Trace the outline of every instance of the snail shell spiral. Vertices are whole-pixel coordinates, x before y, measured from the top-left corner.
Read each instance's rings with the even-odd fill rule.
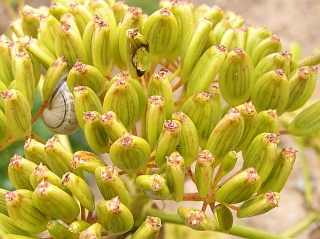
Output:
[[[54,90],[50,99],[47,106],[42,114],[42,117],[45,124],[51,131],[57,134],[70,134],[76,131],[79,127],[79,125],[76,116],[74,105],[74,99],[72,94],[69,90],[66,81],[61,81]]]

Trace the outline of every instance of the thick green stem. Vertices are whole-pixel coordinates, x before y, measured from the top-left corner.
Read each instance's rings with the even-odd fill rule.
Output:
[[[244,238],[253,239],[288,239],[291,238],[283,235],[278,235],[274,234],[261,230],[245,226],[234,224],[232,228],[229,232],[229,234],[242,237]],[[181,219],[176,213],[167,211],[151,208],[147,211],[149,216],[154,216],[159,217],[162,221],[163,223],[167,222],[168,223],[172,223],[185,225]],[[216,231],[220,231],[219,225],[215,222]]]
[[[281,234],[281,235],[289,237],[294,237],[302,232],[306,229],[310,227],[310,225],[319,220],[319,216],[314,212],[309,212],[304,219],[300,220],[297,224],[294,225],[282,233]]]
[[[181,65],[179,65],[175,72],[172,72],[174,73],[170,76],[169,81],[172,82],[175,78],[176,77],[180,74],[181,70]]]

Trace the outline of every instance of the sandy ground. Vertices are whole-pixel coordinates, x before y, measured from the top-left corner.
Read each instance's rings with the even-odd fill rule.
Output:
[[[283,49],[287,50],[291,41],[295,41],[302,45],[302,55],[304,56],[310,53],[315,48],[320,46],[320,2],[317,0],[271,0],[267,1],[259,0],[244,0],[240,1],[232,0],[217,0],[213,1],[205,0],[194,1],[196,6],[205,3],[211,5],[216,4],[224,10],[230,10],[242,15],[248,24],[267,27],[280,38],[283,44]],[[298,155],[294,169],[288,183],[281,194],[280,206],[267,214],[248,219],[235,220],[237,223],[263,229],[275,233],[279,233],[301,220],[305,215],[307,211],[305,204],[303,193],[299,187],[302,183],[301,170],[301,161]],[[315,202],[319,202],[320,198],[319,186],[320,182],[320,173],[319,160],[313,152],[307,152],[308,164],[311,170],[312,181],[314,186]],[[8,18],[0,2],[0,33],[4,31],[6,25],[8,26]],[[292,146],[292,142],[288,139],[281,137],[282,147]],[[296,238],[301,239],[309,238],[309,230]],[[49,1],[33,1],[29,5],[36,6]],[[239,237],[229,236],[226,238],[237,238]],[[187,205],[195,207],[194,203]],[[169,206],[175,208],[175,204]]]

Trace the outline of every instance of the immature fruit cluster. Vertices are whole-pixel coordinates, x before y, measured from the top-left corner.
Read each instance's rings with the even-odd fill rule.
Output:
[[[156,238],[161,228],[161,219],[148,214],[150,199],[159,200],[172,199],[177,202],[184,200],[201,200],[211,208],[215,219],[211,219],[201,210],[180,206],[177,212],[186,225],[196,230],[214,230],[217,224],[223,232],[229,232],[233,225],[232,204],[239,204],[237,217],[247,217],[265,213],[278,205],[279,195],[289,176],[296,158],[296,150],[288,147],[279,150],[280,134],[280,121],[287,112],[292,112],[307,104],[315,88],[318,71],[317,66],[300,65],[288,51],[282,51],[281,40],[268,29],[245,25],[244,19],[233,13],[205,5],[196,8],[188,1],[160,1],[160,9],[149,16],[144,15],[140,8],[128,6],[123,2],[96,0],[79,1],[59,0],[47,8],[24,7],[19,16],[11,25],[12,35],[0,37],[0,151],[16,140],[25,140],[24,157],[17,155],[13,156],[8,167],[9,177],[15,190],[9,192],[0,188],[0,236],[21,235],[34,238],[36,233],[47,230],[53,238],[99,238],[103,235],[112,236],[128,233],[132,234],[131,238]],[[57,134],[70,134],[80,129],[93,152],[84,151],[70,152],[55,136],[42,141],[32,133],[32,126],[40,114],[49,130]],[[301,111],[287,126],[286,132],[295,136],[303,136],[320,130],[320,103],[316,102]],[[90,186],[86,181],[84,172],[92,175],[103,198],[101,202],[96,202]],[[42,94],[43,103],[33,117],[31,113],[37,88]],[[198,191],[190,194],[184,191],[185,181],[191,178]],[[112,165],[108,165],[98,154],[108,154]],[[242,166],[235,174],[231,172],[239,160]]]

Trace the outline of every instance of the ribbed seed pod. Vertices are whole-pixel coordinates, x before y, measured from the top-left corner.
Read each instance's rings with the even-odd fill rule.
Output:
[[[223,204],[220,204],[214,207],[214,209],[213,214],[214,212],[214,216],[219,225],[221,231],[225,233],[228,233],[232,227],[233,223],[233,216],[231,211],[228,207]]]
[[[8,90],[7,86],[1,81],[1,77],[0,79],[0,92],[4,92],[4,91]],[[0,98],[0,110],[4,112],[4,103],[1,96]],[[1,68],[0,70],[1,72]]]
[[[11,237],[11,239],[15,239],[17,235],[25,236],[27,238],[22,238],[25,239],[35,238],[34,234],[25,231],[21,229],[15,224],[13,219],[12,219],[8,216],[2,213],[0,213],[0,222],[1,220],[0,227],[0,237],[2,238],[6,235],[10,234],[14,234],[15,237]]]
[[[206,4],[200,4],[194,11],[194,16],[195,20],[197,20],[203,17],[213,20],[214,26],[219,22],[222,20],[224,13],[222,9],[216,5],[212,6],[210,6]]]
[[[37,60],[41,63],[41,65],[47,69],[48,69],[50,65],[54,62],[56,58],[55,54],[51,52],[43,42],[35,38],[27,37],[25,37],[25,38],[24,46],[31,55]]]
[[[94,15],[91,19],[87,24],[85,29],[84,30],[82,38],[84,46],[85,47],[88,59],[88,64],[93,64],[92,53],[92,49],[93,45],[92,43],[93,37],[95,30],[101,28],[99,27],[105,28],[105,27],[109,28],[109,26],[103,21],[102,17],[98,15]]]
[[[90,20],[91,20],[92,16],[87,8],[83,5],[76,2],[72,2],[68,7],[68,12],[71,13],[74,18],[78,28],[81,36],[82,36],[85,28]]]
[[[124,62],[121,57],[120,54],[119,50],[120,48],[119,44],[120,34],[121,27],[119,26],[123,23],[120,21],[117,28],[115,28],[114,34],[111,38],[111,42],[112,46],[111,50],[112,58],[115,64],[118,68],[122,70],[126,68],[127,68],[127,62]],[[133,62],[128,62],[132,65],[130,66],[132,71],[133,73],[135,67]],[[136,74],[140,71],[136,71],[136,73],[134,74]],[[132,55],[133,57],[133,54]]]
[[[213,81],[223,65],[225,59],[228,53],[226,48],[222,45],[214,45],[207,49],[202,55],[195,65],[194,69],[193,69],[189,80],[187,86],[187,96],[189,97],[194,94],[204,91],[207,91],[209,87]]]
[[[70,172],[72,172],[83,178],[84,177],[83,172],[81,169],[73,170],[70,164],[70,161],[72,157],[72,153],[67,150],[61,143],[56,136],[51,137],[53,138],[48,139],[45,145],[44,149],[48,165],[49,165],[51,170],[60,177],[62,177],[65,173]]]
[[[72,29],[70,25],[66,24],[64,24],[58,30],[55,43],[56,55],[61,56],[62,56],[67,60],[69,68],[71,68],[77,61],[78,60],[86,64],[88,63],[88,59],[85,47],[83,42],[81,38],[77,32]]]
[[[70,163],[71,167],[75,170],[77,169],[81,169],[92,174],[94,174],[96,168],[101,167],[107,166],[105,162],[98,156],[90,152],[81,150],[74,153],[70,161]]]
[[[41,16],[40,20],[38,32],[38,39],[50,50],[52,54],[55,54],[55,49],[54,45],[55,45],[56,34],[58,30],[61,25],[60,22],[53,16],[51,15]]]
[[[0,188],[0,213],[3,214],[7,215],[8,216],[7,206],[6,205],[5,198],[5,194],[10,191],[8,191],[8,190]]]
[[[219,168],[218,174],[215,177],[215,182],[217,183],[226,175],[233,170],[237,162],[238,158],[238,156],[236,152],[234,151],[230,151],[223,159]]]
[[[35,81],[35,85],[37,86],[40,80],[40,78],[42,74],[42,68],[41,68],[42,66],[38,60],[31,54],[29,54],[32,64],[34,75]]]
[[[153,217],[147,216],[146,220],[142,223],[139,227],[130,238],[131,239],[155,239],[157,236],[162,226],[161,221],[161,219],[157,217]]]
[[[109,25],[104,23],[105,22],[99,22],[95,24],[95,28],[92,36],[91,47],[89,50],[91,49],[92,60],[92,64],[101,72],[103,76],[108,76],[113,66],[111,63],[111,34],[110,36],[111,29]]]
[[[50,219],[50,217],[44,214],[37,209],[32,201],[32,191],[21,189],[19,190],[16,190],[12,192],[8,192],[5,196],[5,199],[8,211],[10,217],[15,223],[18,227],[26,231],[34,233],[38,233],[46,230],[47,223]]]
[[[282,45],[279,38],[277,36],[273,35],[261,41],[260,42],[252,51],[251,58],[254,65],[255,66],[259,63],[261,59],[270,54],[277,52],[281,52],[282,50]]]
[[[172,118],[173,120],[177,120],[179,121],[181,125],[180,138],[178,145],[178,151],[184,159],[185,163],[185,164],[188,168],[196,159],[198,154],[199,148],[199,141],[196,127],[193,122],[187,115],[180,111],[173,113]]]
[[[200,197],[204,198],[208,193],[210,189],[212,181],[214,170],[214,156],[208,150],[204,150],[199,153],[199,154],[197,158],[195,169],[195,183],[197,187]]]
[[[278,145],[280,141],[278,135],[271,133],[261,133],[254,138],[250,144],[244,156],[244,162],[242,168],[244,169],[252,167],[256,169],[261,179],[261,183],[265,181],[269,175],[273,167],[276,160],[277,154]]]
[[[269,191],[269,192],[257,196],[246,201],[238,208],[237,215],[238,218],[250,217],[253,216],[263,214],[278,206],[278,205],[280,198],[280,194],[276,192],[273,192]]]
[[[77,25],[75,17],[70,13],[65,13],[67,14],[63,14],[60,18],[60,21],[61,25],[67,24],[71,26],[71,28],[79,34],[80,37],[81,35],[81,34],[79,30],[78,25]],[[67,6],[68,7],[71,5]]]
[[[115,197],[110,200],[100,202],[97,206],[97,216],[101,224],[107,231],[109,235],[115,235],[122,234],[130,230],[134,224],[134,220],[132,214],[128,208],[117,198],[119,197]]]
[[[171,86],[169,80],[167,72],[167,70],[163,69],[162,69],[158,72],[154,73],[151,77],[149,81],[148,87],[148,91],[147,96],[158,95],[163,97],[165,102],[166,108],[165,106],[166,112],[166,119],[171,119],[172,113],[173,113],[174,103],[174,98]]]
[[[10,135],[10,128],[9,123],[3,111],[0,108],[0,146],[6,144],[8,142]]]
[[[256,136],[261,133],[266,132],[277,134],[281,133],[280,132],[280,123],[278,117],[277,110],[269,109],[267,110],[265,110],[258,113],[258,122],[259,122],[255,132],[252,138],[252,139]]]
[[[215,158],[215,165],[218,165],[225,156],[231,151],[235,149],[239,142],[242,136],[244,129],[244,121],[243,117],[239,111],[239,110],[235,108],[231,108],[216,126],[212,132],[208,140],[206,147],[213,155]]]
[[[206,145],[211,133],[222,117],[222,101],[219,88],[218,86],[212,84],[209,88],[210,100],[210,119],[203,131],[201,135],[199,135],[199,139],[201,148],[205,148]]]
[[[47,181],[56,186],[62,189],[62,179],[50,170],[45,166],[40,163],[40,164],[36,166],[34,170],[30,175],[30,180],[32,187],[33,185],[34,190],[38,185],[40,183],[43,181]]]
[[[247,53],[247,54],[251,56],[252,54],[252,53],[260,42],[265,39],[272,36],[272,32],[268,29],[264,27],[259,27],[251,25],[247,27],[248,32],[247,41],[247,42],[245,50]]]
[[[137,79],[142,76],[143,76],[146,71],[146,69],[144,69],[144,65],[141,58],[143,58],[143,53],[145,52],[149,52],[149,44],[146,38],[139,32],[138,28],[134,28],[132,29],[128,29],[126,32],[126,54],[127,52],[126,58],[126,62],[127,68],[132,78]]]
[[[185,38],[190,29],[192,24],[194,23],[193,8],[194,7],[192,3],[187,1],[173,1],[167,7],[174,16],[176,20],[178,28],[178,32],[177,39],[175,45],[170,54],[166,57],[168,61],[174,61],[177,57],[181,55],[182,45]]]
[[[247,147],[250,143],[253,137],[254,136],[259,123],[258,118],[258,114],[254,106],[251,101],[250,101],[236,107],[237,108],[244,119],[244,130],[241,138],[236,148],[235,149],[237,152]]]
[[[67,6],[64,5],[58,2],[54,2],[50,5],[49,10],[49,14],[53,16],[58,20],[60,19],[62,15],[68,13],[68,11]]]
[[[245,21],[242,17],[242,16],[235,13],[236,12],[229,11],[225,13],[225,17],[230,20],[231,25],[233,28],[242,26],[243,25]]]
[[[319,64],[318,53],[319,55],[319,51],[318,49],[316,50],[312,53],[311,52],[310,57],[304,58],[298,61],[297,64],[297,65],[302,66],[314,66],[318,64]]]
[[[164,98],[161,96],[153,95],[148,98],[148,102],[146,114],[146,137],[151,149],[154,149],[159,138],[165,118],[166,111],[165,102]]]
[[[137,116],[140,111],[139,104],[139,100],[137,92],[135,88],[131,83],[126,80],[122,79],[116,79],[107,92],[104,98],[103,105],[103,113],[111,110],[115,112],[121,121],[125,126],[129,131],[138,120]]]
[[[21,11],[20,13],[22,17],[22,28],[25,35],[27,35],[31,36],[35,38],[37,37],[37,30],[39,26],[40,18],[39,11],[36,9],[28,5],[25,5]]]
[[[129,194],[123,181],[120,177],[117,171],[114,166],[109,166],[105,167],[100,167],[96,168],[94,175],[95,175],[95,179],[101,194],[105,200],[109,200],[117,196],[124,205],[128,206],[129,202]]]
[[[281,115],[285,110],[289,97],[289,82],[283,70],[279,69],[275,69],[277,70],[270,71],[262,75],[256,82],[253,89],[252,98],[252,102],[255,106],[258,112],[269,109],[276,109],[278,115]]]
[[[34,163],[16,154],[10,159],[10,162],[8,168],[8,174],[10,181],[16,190],[17,189],[24,189],[33,190],[33,188],[30,182],[30,176],[34,170],[37,165]]]
[[[119,42],[113,41],[113,47],[112,51],[114,51],[114,55],[119,54],[123,62],[127,62],[127,52],[126,43],[126,31],[129,29],[133,29],[135,28],[142,29],[142,9],[137,7],[128,7],[127,11],[122,20],[121,24],[118,25],[119,31]]]
[[[122,70],[113,77],[112,78],[108,83],[106,89],[109,90],[111,86],[115,83],[116,80],[124,80],[129,82],[135,89],[138,95],[139,105],[139,112],[138,112],[136,117],[139,119],[145,114],[145,112],[147,105],[147,97],[144,89],[138,80],[131,77],[128,70],[124,69],[126,70]]]
[[[257,172],[254,168],[250,167],[237,174],[231,178],[221,186],[218,190],[215,195],[216,200],[221,203],[232,204],[241,202],[246,200],[250,198],[253,194],[257,192],[261,185],[261,181],[260,177]]]
[[[224,16],[214,27],[212,32],[213,32],[214,37],[217,43],[220,44],[223,36],[228,29],[232,28],[232,23],[231,25],[230,19]]]
[[[197,209],[192,208],[188,208],[184,206],[180,206],[177,210],[178,213],[181,218],[185,224],[186,225],[191,228],[195,230],[202,231],[207,231],[207,230],[211,231],[215,229],[215,227],[213,221],[203,212]]]
[[[138,95],[139,105],[139,111],[137,114],[137,119],[141,119],[145,114],[146,109],[147,105],[147,98],[146,93],[144,89],[138,80],[131,78],[133,77],[128,77],[128,82],[133,85]]]
[[[122,170],[132,173],[136,173],[140,170],[145,167],[150,160],[151,150],[149,145],[147,141],[137,136],[133,135],[127,133],[123,135],[111,145],[109,154],[112,161],[115,165]]]
[[[166,57],[173,49],[176,44],[178,35],[178,25],[176,19],[169,9],[165,8],[156,11],[147,18],[144,22],[142,31],[142,35],[144,35],[149,43],[150,48],[150,52],[154,62],[158,62],[161,59]]]
[[[179,202],[182,200],[184,192],[185,171],[185,166],[184,159],[178,152],[174,152],[169,156],[167,157],[166,166],[166,179],[168,187],[171,193],[172,198],[177,202]]]
[[[111,33],[113,34],[113,32],[117,25],[116,20],[116,19],[113,12],[112,11],[111,6],[106,2],[108,1],[100,0],[90,0],[87,5],[87,8],[93,16],[98,15],[102,17],[103,21],[109,25],[111,29]]]
[[[168,8],[170,6],[171,2],[170,0],[162,0],[160,1],[159,2],[159,8]]]
[[[53,93],[56,88],[58,83],[66,78],[68,73],[67,71],[67,67],[68,63],[65,58],[61,57],[58,57],[54,62],[48,69],[46,74],[45,77],[42,89],[42,93],[44,102],[45,102],[49,101],[52,96]]]
[[[90,227],[91,224],[83,220],[79,220],[72,222],[68,227],[68,231],[71,232],[72,236],[75,237],[79,237],[80,233],[89,227]]]
[[[8,89],[16,89],[17,85],[16,84],[16,80],[14,80],[8,85]],[[2,101],[3,103],[3,100]],[[4,107],[3,106],[3,108],[4,108]]]
[[[30,236],[25,236],[13,234],[7,234],[3,236],[2,239],[34,239],[34,237]]]
[[[30,137],[25,141],[24,148],[24,152],[25,158],[33,162],[38,165],[41,163],[47,166],[48,166],[44,152],[44,144],[41,143]]]
[[[34,204],[40,211],[46,215],[53,217],[58,218],[66,222],[71,222],[75,220],[80,213],[80,209],[78,205],[74,199],[67,193],[61,189],[55,186],[48,182],[44,181],[37,186],[32,195],[32,200]]]
[[[224,98],[226,102],[232,106],[236,106],[243,103],[248,100],[252,93],[254,85],[254,68],[251,59],[247,53],[240,48],[236,47],[232,51],[228,53],[227,57],[219,73],[219,85],[222,97]]]
[[[291,70],[290,67],[290,61],[292,60],[292,56],[291,53],[287,52],[277,52],[268,55],[261,59],[254,69],[255,73],[255,82],[264,74],[270,71],[278,69],[282,69],[284,73],[288,78]]]
[[[82,86],[78,85],[79,86],[74,87],[73,93],[74,99],[74,104],[77,120],[81,128],[84,129],[84,121],[83,123],[84,112],[91,111],[95,111],[101,114],[102,112],[102,104],[98,96],[90,87],[86,86]]]
[[[163,200],[167,199],[170,195],[170,191],[167,185],[166,181],[161,175],[157,174],[154,174],[150,175],[141,175],[137,177],[135,182],[138,188],[148,197],[152,199],[159,200]]]
[[[128,133],[128,131],[124,125],[120,120],[115,112],[111,111],[109,111],[101,115],[100,120],[104,128],[104,129],[111,141],[111,142],[115,142],[117,140],[123,135],[126,133]]]
[[[18,138],[23,138],[31,134],[31,109],[27,99],[19,90],[12,89],[2,92],[1,92],[4,105],[5,116],[10,123],[9,125],[10,129],[14,136]]]
[[[20,41],[12,42],[11,41],[6,43],[8,46],[10,54],[11,57],[15,55],[20,53],[25,52],[25,50],[22,43],[18,42]]]
[[[198,135],[200,135],[201,134],[208,123],[210,118],[210,94],[206,92],[201,92],[191,96],[186,100],[181,109],[181,111],[187,115],[193,122],[197,130]]]
[[[14,33],[16,37],[20,37],[25,35],[22,28],[22,20],[21,18],[17,18],[15,19],[10,22],[10,28],[13,33]]]
[[[278,154],[271,172],[270,173],[267,179],[262,184],[260,190],[259,188],[258,194],[267,192],[270,190],[273,192],[280,192],[283,188],[289,177],[294,165],[296,157],[297,150],[294,149],[290,147],[291,148],[285,148],[281,150]]]
[[[320,128],[320,101],[317,101],[317,102],[311,105],[298,114],[289,124],[287,129],[288,133],[293,135],[296,136],[303,136],[311,134],[318,131]]]
[[[10,54],[8,45],[4,43],[0,43],[0,63],[2,67],[0,69],[0,81],[7,87],[13,79],[13,74],[11,60],[12,60]]]
[[[48,230],[53,239],[72,239],[73,237],[70,231],[63,225],[56,220],[52,220],[48,222],[47,227]]]
[[[210,31],[213,29],[214,23],[209,19],[205,18],[201,18],[192,25],[190,29],[186,35],[182,45],[181,53],[180,57],[181,71],[181,83],[185,83],[190,77],[193,69],[203,52],[204,48],[209,36]]]
[[[299,61],[301,58],[301,49],[302,51],[301,47],[299,43],[295,41],[294,41],[290,43],[289,46],[289,50],[292,54],[292,56],[295,61]]]
[[[318,75],[318,67],[314,66],[309,66],[311,67],[305,66],[307,67],[302,67],[298,68],[295,72],[289,79],[289,96],[288,103],[287,103],[285,111],[293,111],[301,107],[302,106],[309,100],[315,89]]]
[[[163,125],[163,127],[160,135],[156,149],[155,162],[159,168],[160,167],[163,166],[166,161],[166,157],[168,156],[175,151],[180,139],[181,125],[180,121],[174,120],[166,120]]]
[[[95,198],[89,186],[84,179],[83,179],[76,175],[72,173],[69,172],[62,176],[62,186],[70,190],[75,198],[79,201],[81,205],[85,207],[88,211],[92,212],[94,210],[95,206]]]
[[[84,239],[88,238],[92,238],[101,239],[101,233],[103,229],[102,225],[98,223],[95,223],[91,225],[86,229],[84,230],[80,233],[79,238]]]
[[[107,4],[112,8],[113,6],[116,2],[116,0],[106,0]]]
[[[87,141],[90,147],[96,152],[101,154],[109,152],[110,146],[110,141],[102,123],[100,120],[101,117],[99,113],[95,111],[88,111],[83,113],[83,118],[84,126],[83,130]]]
[[[112,6],[112,10],[115,16],[117,24],[119,24],[121,22],[125,15],[129,7],[128,6],[126,2],[124,1],[118,1]]]
[[[76,86],[85,86],[90,87],[98,96],[104,90],[105,84],[106,82],[102,74],[98,69],[93,66],[85,64],[79,61],[77,61],[69,72],[67,78],[67,84],[70,92],[74,92],[73,91]]]
[[[223,45],[230,51],[236,47],[243,49],[245,49],[246,43],[246,41],[248,33],[246,28],[237,27],[235,28],[231,28],[225,31],[221,39],[220,44]]]

